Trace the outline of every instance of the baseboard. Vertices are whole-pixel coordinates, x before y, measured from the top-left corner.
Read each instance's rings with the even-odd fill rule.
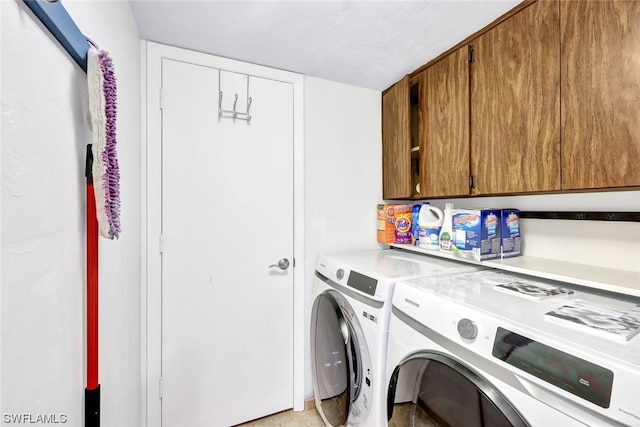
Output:
[[[304,410],[306,411],[315,409],[316,408],[315,404],[315,400],[314,398],[310,398],[310,399],[305,400],[304,406]]]

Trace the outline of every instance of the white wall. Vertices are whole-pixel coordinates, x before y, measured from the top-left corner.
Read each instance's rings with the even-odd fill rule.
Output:
[[[22,1],[1,1],[2,43],[1,99],[2,103],[2,344],[2,413],[65,414],[68,418],[67,425],[83,425],[83,397],[86,384],[85,339],[85,187],[84,168],[85,146],[90,140],[87,113],[86,76]],[[140,97],[138,32],[127,2],[93,2],[66,0],[64,6],[82,31],[110,53],[114,61],[118,87],[118,154],[121,174],[122,236],[117,241],[100,240],[100,379],[102,393],[102,426],[140,426],[140,378]]]
[[[523,219],[521,225],[523,255],[538,257],[623,270],[640,271],[640,223],[629,222]],[[500,208],[516,208],[522,211],[600,211],[609,212],[640,211],[640,191],[605,192],[497,197],[486,197],[430,201],[433,205],[443,208],[446,202],[453,202],[455,208],[491,207]]]
[[[375,206],[381,199],[381,92],[305,76],[305,165],[305,353],[306,367],[305,394],[306,398],[313,396],[309,349],[309,327],[313,296],[313,281],[316,258],[320,254],[380,248],[376,241],[376,213]]]

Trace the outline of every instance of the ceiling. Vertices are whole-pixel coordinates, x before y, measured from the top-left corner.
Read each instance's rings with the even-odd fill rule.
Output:
[[[131,8],[143,39],[299,73],[333,81],[378,90],[383,90],[486,25],[518,4],[521,0],[294,0],[284,1],[262,0],[209,1],[171,0],[130,0]]]

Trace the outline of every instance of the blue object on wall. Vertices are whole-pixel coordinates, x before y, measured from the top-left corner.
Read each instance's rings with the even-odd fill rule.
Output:
[[[83,71],[87,72],[87,53],[89,49],[89,44],[86,38],[79,29],[60,2],[49,3],[43,0],[24,0],[25,4],[27,5],[65,49],[82,69]]]

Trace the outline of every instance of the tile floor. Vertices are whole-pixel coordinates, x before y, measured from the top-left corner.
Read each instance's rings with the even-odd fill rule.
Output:
[[[324,427],[324,424],[319,414],[315,408],[302,411],[294,411],[290,410],[282,412],[242,424],[236,427]]]
[[[241,424],[235,427],[325,427],[323,422],[315,407],[304,411],[296,412],[291,410],[285,411],[256,420]],[[408,403],[394,406],[394,413],[392,418],[389,422],[389,427],[404,427],[408,426],[421,427],[440,427],[440,425],[415,404]]]

